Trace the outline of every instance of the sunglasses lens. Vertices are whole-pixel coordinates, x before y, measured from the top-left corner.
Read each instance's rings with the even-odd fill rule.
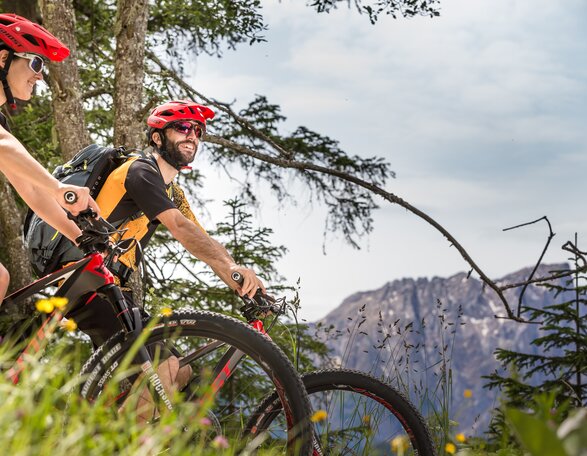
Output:
[[[201,138],[203,132],[202,131],[201,127],[198,125],[191,124],[190,122],[177,122],[172,125],[174,129],[178,132],[187,136],[192,130],[193,129],[197,138]]]
[[[173,124],[173,128],[178,132],[186,135],[190,133],[191,128],[191,124],[187,122],[178,122]]]
[[[42,58],[35,56],[34,58],[30,60],[30,66],[32,70],[36,73],[40,73],[43,69],[44,67],[44,63]]]

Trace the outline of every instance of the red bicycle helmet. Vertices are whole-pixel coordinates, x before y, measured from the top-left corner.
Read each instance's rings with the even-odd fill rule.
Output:
[[[205,128],[207,119],[212,119],[215,115],[214,111],[207,107],[193,102],[189,100],[181,100],[177,101],[171,101],[163,104],[153,109],[150,114],[147,120],[147,125],[152,128],[157,129],[162,129],[171,122],[179,120],[194,120],[200,122]]]
[[[0,14],[0,39],[16,52],[27,52],[37,54],[45,57],[52,61],[61,61],[68,57],[70,53],[69,49],[60,41],[43,27],[15,14]]]

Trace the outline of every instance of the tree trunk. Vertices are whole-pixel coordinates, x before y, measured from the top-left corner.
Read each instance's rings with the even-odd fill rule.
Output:
[[[5,266],[9,270],[11,278],[10,283],[10,289],[14,290],[23,287],[32,281],[32,272],[22,240],[22,219],[21,212],[18,206],[11,186],[6,178],[0,173],[0,223],[3,236],[3,247],[9,260]],[[14,309],[19,313],[26,309]],[[9,313],[9,309],[3,309],[5,310]]]
[[[149,6],[147,0],[119,0],[115,28],[115,36],[117,41],[115,59],[115,85],[114,108],[115,113],[113,145],[123,145],[129,148],[140,148],[145,145],[144,134],[145,126],[137,113],[141,112],[143,92],[145,44]],[[142,282],[137,272],[132,274],[128,285],[132,288],[135,303],[142,307],[143,295]]]
[[[22,218],[21,213],[16,203],[12,188],[6,178],[0,174],[0,222],[4,236],[5,246],[8,256],[10,260],[10,264],[6,265],[11,275],[11,282],[12,288],[19,288],[27,284],[30,280],[32,276],[31,269],[26,257],[22,242],[21,231]]]
[[[114,108],[115,113],[114,132],[114,144],[137,148],[144,146],[144,134],[145,126],[137,113],[141,112],[143,92],[145,43],[149,8],[147,0],[119,0],[115,28],[115,35],[117,42],[115,58],[115,85]]]
[[[39,0],[44,26],[64,43],[70,50],[70,55],[66,60],[49,64],[49,72],[53,98],[53,111],[57,135],[64,160],[69,160],[81,149],[90,143],[90,138],[85,125],[80,78],[76,60],[77,52],[77,44],[75,36],[75,15],[72,0]]]

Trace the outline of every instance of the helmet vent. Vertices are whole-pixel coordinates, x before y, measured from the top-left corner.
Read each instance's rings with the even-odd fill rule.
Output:
[[[23,34],[22,36],[31,43],[36,46],[39,46],[40,43],[39,42],[36,38],[29,34]]]

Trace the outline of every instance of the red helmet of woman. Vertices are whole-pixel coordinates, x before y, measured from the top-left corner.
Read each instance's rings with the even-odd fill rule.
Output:
[[[210,108],[193,102],[188,100],[180,100],[178,101],[171,101],[163,104],[153,109],[150,114],[147,120],[148,126],[154,129],[162,129],[170,123],[179,120],[192,120],[200,122],[205,128],[206,120],[214,118],[215,114]]]
[[[61,61],[68,57],[70,52],[68,48],[60,41],[43,27],[15,14],[0,14],[0,39],[16,52],[24,52],[37,54],[43,56],[52,61]]]

